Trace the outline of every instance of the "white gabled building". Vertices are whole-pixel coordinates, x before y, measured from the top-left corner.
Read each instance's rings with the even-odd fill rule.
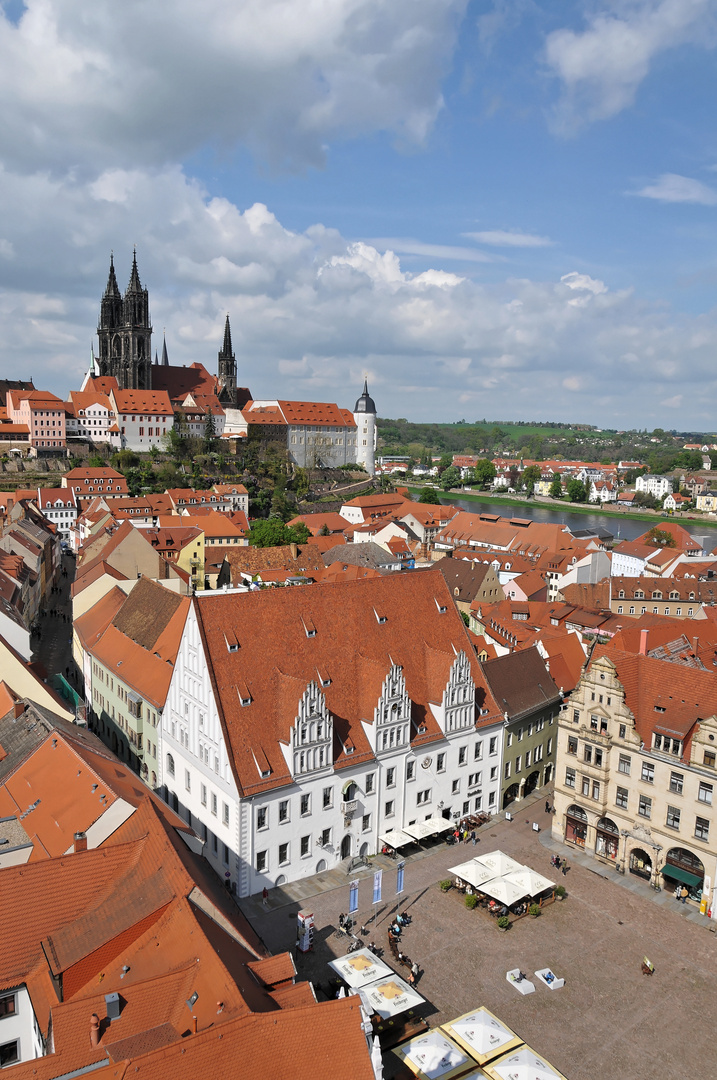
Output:
[[[162,720],[159,784],[164,797],[204,839],[204,852],[216,871],[242,896],[320,872],[348,858],[377,852],[384,834],[434,817],[454,821],[483,810],[498,811],[502,766],[502,716],[485,683],[466,632],[442,576],[397,576],[287,590],[209,592],[192,598]]]

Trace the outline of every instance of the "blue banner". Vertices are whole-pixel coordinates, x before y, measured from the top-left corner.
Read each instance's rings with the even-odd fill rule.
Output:
[[[349,913],[352,914],[358,912],[358,894],[359,884],[358,880],[354,880],[350,884]]]
[[[404,877],[405,863],[404,861],[400,861],[397,866],[397,876],[396,895],[400,895],[404,890]]]
[[[382,870],[377,870],[374,875],[373,890],[373,904],[379,903],[381,901],[382,885]]]

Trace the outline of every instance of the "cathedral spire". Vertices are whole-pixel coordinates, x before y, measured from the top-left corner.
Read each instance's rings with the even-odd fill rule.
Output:
[[[221,358],[229,359],[233,357],[232,350],[231,333],[229,315],[227,313],[225,323],[223,347],[221,353],[219,354]]]
[[[133,261],[130,279],[127,289],[127,293],[138,293],[142,291],[142,288],[138,272],[136,256],[136,246],[133,250]]]
[[[108,298],[120,298],[121,294],[117,282],[115,272],[112,252],[111,254],[110,265],[107,284],[104,296]]]
[[[161,362],[162,366],[169,366],[168,355],[166,343],[166,335],[163,335],[163,345],[162,358]]]

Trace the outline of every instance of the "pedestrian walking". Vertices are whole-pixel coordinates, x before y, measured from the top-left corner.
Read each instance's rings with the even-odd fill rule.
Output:
[[[566,876],[569,868],[566,861],[562,861],[562,865],[560,868],[563,875],[564,876]]]
[[[685,904],[689,894],[687,887],[683,885],[680,891],[680,898],[682,903]]]
[[[545,813],[550,813],[551,808],[549,800],[546,800],[545,805]]]
[[[475,846],[477,842],[476,833],[474,829],[471,832],[471,839],[473,846]]]
[[[264,908],[268,908],[268,891],[265,885],[262,892],[262,902]]]
[[[555,857],[555,867],[558,869],[562,868],[561,867],[561,860],[558,854]]]

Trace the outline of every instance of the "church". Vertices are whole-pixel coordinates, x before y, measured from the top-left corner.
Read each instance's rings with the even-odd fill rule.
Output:
[[[376,444],[376,408],[366,381],[352,412],[331,403],[301,402],[282,399],[254,400],[248,388],[237,386],[237,362],[232,346],[230,322],[227,313],[222,347],[218,354],[217,375],[212,375],[200,362],[185,366],[170,366],[165,338],[160,361],[157,352],[152,363],[152,329],[147,288],[142,287],[135,248],[129,282],[124,294],[119,290],[112,253],[107,284],[101,300],[98,327],[99,356],[93,354],[90,369],[81,390],[107,395],[133,393],[117,411],[118,434],[123,445],[130,446],[128,424],[134,421],[141,426],[132,440],[132,449],[149,450],[143,440],[162,438],[165,428],[147,428],[156,434],[145,435],[144,421],[140,418],[145,395],[144,413],[157,414],[159,396],[166,394],[176,417],[181,414],[183,433],[190,435],[203,435],[208,411],[213,414],[215,433],[224,440],[240,440],[259,435],[284,443],[290,460],[298,467],[337,467],[347,464],[361,464],[373,476]]]

